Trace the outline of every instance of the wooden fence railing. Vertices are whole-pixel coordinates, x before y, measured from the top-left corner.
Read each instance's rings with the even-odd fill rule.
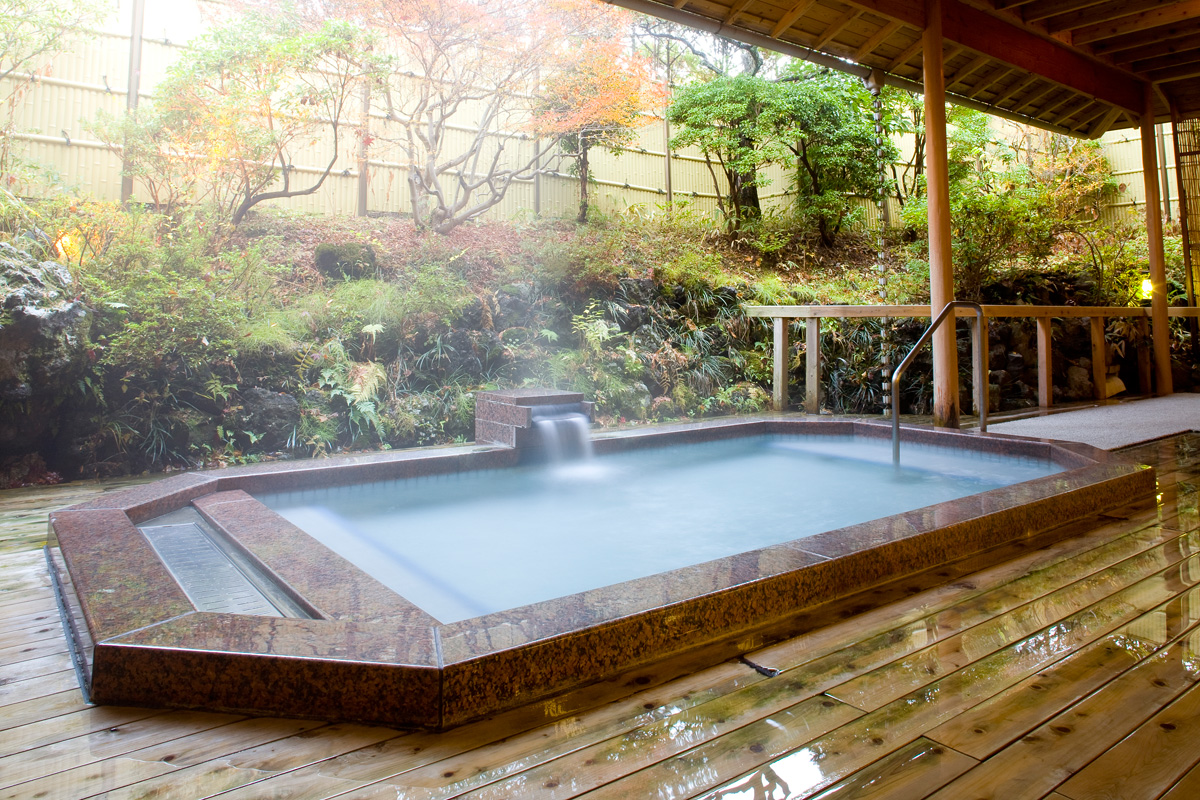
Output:
[[[818,414],[820,406],[820,321],[824,318],[908,318],[933,317],[928,305],[813,305],[745,306],[748,316],[773,319],[773,403],[776,410],[785,410],[788,405],[788,329],[793,320],[803,320],[805,325],[805,349],[806,387],[804,411]],[[1034,318],[1037,323],[1037,345],[1038,405],[1048,409],[1052,404],[1052,385],[1051,320],[1055,318],[1086,318],[1090,320],[1093,381],[1097,401],[1106,399],[1107,369],[1104,333],[1107,318],[1135,318],[1144,335],[1149,335],[1150,307],[991,305],[983,305],[984,320],[995,318]],[[1151,382],[1151,362],[1147,351],[1139,351],[1139,381],[1142,391],[1149,393]],[[1172,317],[1200,317],[1200,308],[1170,307],[1167,314]],[[983,373],[988,373],[986,344],[983,355]],[[970,309],[958,309],[957,316],[974,315]]]

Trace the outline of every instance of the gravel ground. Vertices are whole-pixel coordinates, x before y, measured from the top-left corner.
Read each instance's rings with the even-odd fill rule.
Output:
[[[1182,393],[1164,397],[1124,402],[988,425],[988,432],[1081,442],[1103,449],[1111,450],[1180,433],[1200,430],[1200,394]]]

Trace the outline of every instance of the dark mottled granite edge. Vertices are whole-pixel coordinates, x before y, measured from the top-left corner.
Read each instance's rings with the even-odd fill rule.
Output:
[[[360,570],[350,562],[242,490],[227,490],[195,499],[191,505],[233,544],[258,562],[259,567],[299,603],[315,610],[326,619],[366,622],[390,621],[402,624],[431,626],[438,623],[433,617]]]
[[[149,543],[123,511],[111,509],[65,510],[50,514],[59,547],[81,605],[90,635],[97,642],[125,632],[194,611],[192,604],[164,566]]]
[[[1123,502],[1154,489],[1154,471],[1084,445],[905,426],[903,439],[1052,459],[1069,472],[675,571],[444,626],[353,567],[321,571],[330,551],[243,492],[274,491],[513,465],[520,454],[501,448],[455,447],[308,462],[268,464],[178,477],[112,494],[54,515],[52,521],[96,643],[92,684],[98,701],[233,710],[432,727],[448,726],[554,694],[627,668],[695,649],[777,622],[801,609],[951,558],[957,558]],[[287,620],[196,613],[133,524],[192,503],[300,597],[336,620]],[[600,453],[769,433],[890,436],[890,425],[869,421],[758,416],[607,433],[594,442]],[[275,702],[265,686],[282,687]]]
[[[96,645],[92,696],[95,703],[197,709],[278,716],[344,720],[426,728],[441,728],[441,672],[435,667],[407,667],[358,661],[289,657],[104,642]]]

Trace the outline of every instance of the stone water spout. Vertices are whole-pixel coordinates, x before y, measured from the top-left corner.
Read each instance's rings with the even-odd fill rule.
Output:
[[[479,444],[493,444],[515,448],[552,460],[568,457],[586,457],[591,451],[590,439],[587,435],[587,427],[593,417],[594,403],[585,401],[581,393],[547,389],[516,389],[476,393],[475,441]]]

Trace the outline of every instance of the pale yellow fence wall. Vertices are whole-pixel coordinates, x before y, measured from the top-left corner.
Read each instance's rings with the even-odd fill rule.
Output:
[[[49,76],[36,82],[20,100],[15,120],[26,158],[48,166],[61,177],[61,186],[96,199],[117,200],[120,196],[120,158],[86,130],[100,109],[119,115],[125,107],[133,1],[118,0],[114,14],[101,30],[81,38],[54,59]],[[602,149],[592,152],[591,201],[605,212],[624,212],[634,207],[651,214],[667,201],[665,167],[666,139],[662,117],[648,117],[635,142],[617,155]],[[145,101],[190,40],[199,34],[226,8],[215,0],[146,0],[140,95]],[[400,151],[386,142],[392,132],[384,110],[377,102],[371,110],[371,131],[377,138],[369,153],[368,211],[405,213],[410,211],[409,191]],[[570,216],[578,210],[578,179],[566,173],[562,173],[516,184],[487,216],[498,220],[533,215]],[[356,136],[343,135],[337,165],[319,192],[271,203],[313,213],[350,215],[356,212],[359,183]],[[700,151],[688,148],[673,152],[671,182],[675,199],[689,201],[700,214],[718,215],[712,175]],[[1123,131],[1107,135],[1102,141],[1126,190],[1107,214],[1140,213],[1144,196],[1137,131]],[[759,190],[767,209],[789,208],[795,171],[776,166],[765,171],[770,184]],[[310,182],[323,170],[333,149],[328,136],[296,154],[297,184]],[[1174,156],[1168,151],[1170,174],[1166,192],[1175,208]],[[533,142],[509,143],[519,157],[532,152]],[[875,206],[862,202],[868,226],[877,223]],[[52,184],[19,188],[38,195],[54,191]],[[358,104],[351,103],[349,126],[357,124]],[[452,135],[467,138],[472,132],[463,128]],[[149,200],[139,186],[135,198]],[[899,211],[893,199],[891,212],[896,219]]]
[[[120,199],[120,158],[86,129],[100,110],[119,116],[126,105],[133,0],[119,0],[114,13],[102,29],[79,39],[54,58],[48,76],[29,87],[17,107],[16,128],[25,158],[47,166],[61,178],[61,187],[98,200]],[[593,183],[589,192],[594,205],[606,212],[624,212],[636,206],[643,213],[654,213],[668,200],[665,167],[666,133],[661,117],[648,116],[635,141],[615,154],[600,148],[590,156]],[[225,8],[212,0],[146,0],[140,93],[143,103],[190,40],[202,32]],[[392,125],[377,102],[371,112],[372,133],[377,137],[369,152],[368,211],[408,213],[411,204],[401,151],[386,142]],[[578,178],[568,174],[566,162],[559,173],[512,185],[503,201],[487,213],[490,218],[506,219],[533,214],[572,215],[578,210]],[[356,137],[344,134],[337,164],[320,191],[315,194],[271,202],[302,211],[346,215],[356,212],[359,182]],[[672,153],[671,182],[674,199],[690,202],[699,214],[717,217],[717,196],[712,175],[699,150],[687,148]],[[795,174],[781,167],[772,167],[764,172],[770,183],[759,191],[767,209],[783,209],[795,200],[789,192]],[[318,176],[333,151],[328,137],[296,153],[297,185]],[[55,182],[17,187],[31,194],[54,193]],[[520,157],[532,152],[532,141],[514,147]],[[149,201],[142,188],[135,186],[135,199]],[[467,138],[471,130],[458,130],[452,135]],[[725,183],[718,169],[716,176],[723,190]],[[873,206],[866,213],[874,221]]]
[[[1119,216],[1134,217],[1145,214],[1145,188],[1141,152],[1141,138],[1139,129],[1128,129],[1107,133],[1101,140],[1104,150],[1112,165],[1117,179],[1122,189],[1119,197],[1106,210],[1106,216],[1112,220]],[[1163,213],[1167,214],[1168,207],[1171,220],[1178,220],[1178,188],[1171,124],[1161,125],[1162,134],[1158,142],[1159,148],[1166,153],[1167,179],[1165,185],[1160,185],[1160,192],[1164,202]],[[1158,165],[1155,165],[1156,174],[1160,174]]]

